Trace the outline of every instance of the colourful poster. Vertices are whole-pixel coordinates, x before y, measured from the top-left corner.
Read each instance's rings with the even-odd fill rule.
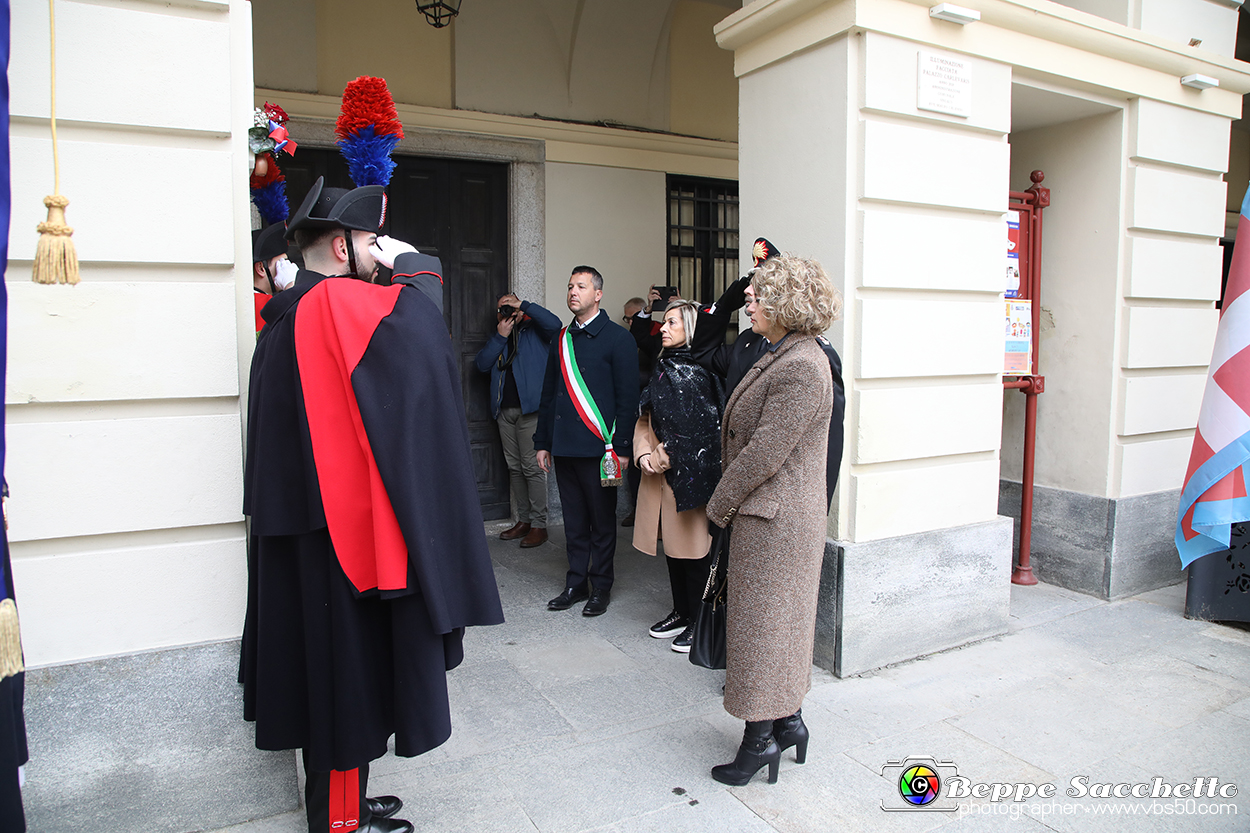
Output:
[[[1020,263],[1019,258],[1020,240],[1019,211],[1008,210],[1007,215],[1007,253],[1006,298],[1018,298],[1020,294]]]
[[[1005,357],[1003,374],[1011,376],[1031,375],[1032,325],[1031,300],[1009,300],[1005,302],[1006,310]]]

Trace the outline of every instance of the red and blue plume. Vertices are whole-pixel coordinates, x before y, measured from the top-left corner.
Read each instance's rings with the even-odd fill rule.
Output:
[[[257,165],[255,171],[264,168],[264,174],[259,174],[254,171],[250,178],[250,189],[252,198],[261,216],[267,224],[285,223],[289,213],[289,206],[286,194],[286,184],[284,176],[280,170],[272,152],[264,152],[261,156],[265,157],[265,165]]]
[[[341,110],[336,126],[337,145],[348,163],[349,175],[357,187],[389,184],[395,164],[389,156],[397,143],[404,135],[392,97],[383,78],[362,76],[349,83],[343,93]]]

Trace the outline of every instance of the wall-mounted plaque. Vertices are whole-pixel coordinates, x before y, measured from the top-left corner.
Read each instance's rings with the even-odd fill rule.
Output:
[[[917,109],[926,110],[966,118],[971,115],[972,99],[972,70],[970,61],[947,54],[940,54],[919,50],[918,58]]]

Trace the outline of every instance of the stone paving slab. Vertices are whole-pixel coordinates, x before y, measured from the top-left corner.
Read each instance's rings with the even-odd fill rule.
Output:
[[[493,833],[738,833],[854,831],[898,833],[1037,833],[1250,831],[1250,777],[1240,774],[1250,743],[1250,631],[1183,618],[1184,586],[1169,587],[1110,603],[1054,586],[1012,587],[1009,634],[844,680],[816,667],[803,712],[812,734],[807,764],[797,765],[792,749],[784,754],[778,784],[768,785],[763,772],[744,787],[726,787],[710,779],[709,767],[732,759],[743,727],[720,706],[724,673],[697,668],[645,630],[672,607],[664,562],[632,551],[628,528],[619,537],[616,585],[608,614],[595,618],[545,609],[565,579],[562,530],[556,527],[548,544],[529,550],[492,540],[507,622],[496,628],[470,629],[465,663],[449,675],[454,731],[447,745],[414,759],[385,756],[372,766],[371,792],[400,794],[418,831]],[[955,813],[881,811],[882,800],[897,798],[897,785],[881,774],[882,764],[911,754],[950,760],[973,782],[1055,783],[1058,796],[1012,803],[966,799]],[[1076,799],[1063,793],[1075,774],[1096,782],[1145,783],[1156,775],[1177,783],[1208,775],[1247,783],[1229,803],[1238,815],[1161,815],[1152,799]],[[306,828],[298,811],[223,829],[218,833],[296,833]]]

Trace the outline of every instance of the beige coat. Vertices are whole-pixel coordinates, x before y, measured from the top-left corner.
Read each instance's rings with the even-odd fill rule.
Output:
[[[772,353],[765,353],[739,383],[728,402],[722,426],[723,476],[707,507],[708,517],[721,526],[733,521],[728,568],[726,683],[724,705],[728,713],[747,721],[774,719],[796,713],[809,689],[818,589],[826,535],[825,468],[833,385],[828,360],[813,337],[792,333]]]
[[[640,551],[652,555],[657,555],[657,540],[662,529],[665,555],[679,559],[697,559],[707,555],[711,542],[705,507],[700,506],[683,512],[677,512],[674,494],[664,474],[652,475],[643,471],[636,504],[633,546]],[[634,465],[646,454],[654,453],[659,441],[650,424],[649,413],[644,413],[637,422],[634,433]]]

